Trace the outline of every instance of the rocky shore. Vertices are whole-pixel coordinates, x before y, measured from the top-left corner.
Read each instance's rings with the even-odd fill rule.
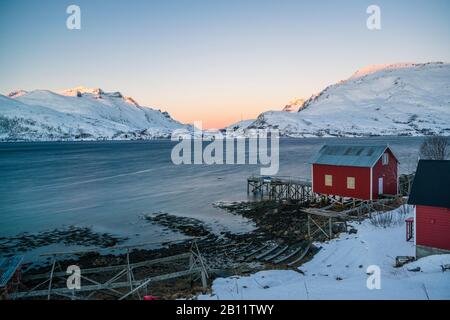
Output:
[[[129,255],[131,263],[171,256],[188,252],[194,239],[197,244],[202,256],[211,272],[211,280],[217,277],[248,274],[262,269],[286,268],[286,266],[275,265],[264,261],[247,259],[247,254],[258,248],[274,244],[286,246],[300,243],[305,240],[306,232],[306,215],[301,212],[296,204],[282,204],[270,201],[259,202],[214,202],[213,206],[223,209],[225,213],[241,215],[253,221],[257,228],[250,233],[236,234],[229,232],[213,233],[208,226],[199,220],[191,218],[172,215],[168,213],[158,212],[143,216],[144,223],[155,224],[186,236],[185,241],[163,243],[161,248],[152,249],[142,248],[131,249]],[[10,239],[0,239],[0,250],[18,251],[27,248],[35,248],[40,245],[61,242],[67,244],[87,244],[105,248],[110,248],[118,245],[126,239],[106,234],[97,234],[86,228],[70,227],[66,229],[55,230],[35,235],[24,234]],[[92,252],[74,255],[58,263],[63,271],[68,265],[77,264],[81,269],[87,268],[125,264],[127,257],[123,250],[108,253]],[[170,299],[194,296],[200,292],[198,281],[194,284],[189,276],[152,284],[150,293],[163,299]],[[146,277],[174,272],[186,269],[186,261],[173,261],[169,263],[152,265],[144,274],[135,275]],[[49,273],[49,265],[30,268],[26,275]],[[94,294],[93,298],[107,299],[111,297],[102,293]],[[108,274],[95,279],[99,282],[108,281]],[[315,253],[314,248],[304,259],[309,259]],[[36,282],[24,283],[28,287],[32,287]]]

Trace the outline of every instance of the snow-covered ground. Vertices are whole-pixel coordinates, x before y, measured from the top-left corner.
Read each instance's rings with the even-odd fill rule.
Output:
[[[234,129],[259,128],[278,128],[282,135],[293,137],[332,136],[404,135],[417,136],[432,134],[450,135],[450,64],[444,63],[429,63],[425,64],[403,64],[372,66],[359,70],[348,79],[327,87],[307,100],[298,108],[299,112],[272,111],[264,112],[253,122],[247,121],[233,125]]]
[[[326,243],[315,244],[323,248],[310,261],[298,268],[304,273],[288,270],[275,270],[259,272],[250,276],[221,278],[215,280],[212,287],[213,295],[200,295],[198,299],[256,299],[285,299],[289,300],[300,299],[450,299],[450,271],[442,272],[441,265],[450,264],[450,255],[438,255],[426,257],[398,268],[394,267],[396,256],[414,256],[414,243],[405,241],[405,218],[413,214],[410,206],[406,214],[402,214],[397,225],[384,228],[375,226],[368,220],[352,225],[359,231],[355,234],[341,234],[340,237]],[[381,288],[369,290],[367,286],[367,267],[377,265],[381,271]],[[417,272],[408,271],[420,267],[421,271]],[[400,215],[400,208],[393,212]]]
[[[146,139],[168,137],[176,129],[187,129],[190,128],[172,119],[168,113],[147,107],[141,106],[132,98],[124,96],[119,92],[105,92],[98,88],[90,88],[78,87],[58,93],[46,90],[36,90],[29,92],[21,90],[11,93],[7,96],[0,95],[0,140],[81,140]]]

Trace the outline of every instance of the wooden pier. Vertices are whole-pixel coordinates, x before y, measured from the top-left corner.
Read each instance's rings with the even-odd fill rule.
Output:
[[[306,179],[293,177],[273,176],[264,176],[254,175],[247,178],[247,193],[259,194],[262,197],[266,196],[271,200],[281,201],[284,200],[294,200],[302,203],[313,202],[319,199],[318,195],[314,194],[312,190],[312,183]]]

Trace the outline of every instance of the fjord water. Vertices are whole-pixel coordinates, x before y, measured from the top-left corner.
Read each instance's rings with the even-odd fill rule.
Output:
[[[247,200],[246,185],[247,176],[259,173],[259,165],[173,165],[170,156],[174,142],[163,140],[153,141],[4,143],[0,144],[0,237],[13,236],[23,232],[35,233],[71,225],[92,227],[94,231],[129,237],[131,243],[166,240],[181,237],[174,233],[146,222],[141,216],[157,212],[162,212],[201,219],[216,232],[223,231],[244,232],[251,229],[252,225],[244,219],[215,208],[211,204],[217,201]],[[389,143],[401,162],[400,172],[413,171],[422,138],[400,137],[376,137],[370,138],[336,138],[280,139],[280,166],[279,175],[310,178],[309,158],[325,143],[351,143],[372,144]]]

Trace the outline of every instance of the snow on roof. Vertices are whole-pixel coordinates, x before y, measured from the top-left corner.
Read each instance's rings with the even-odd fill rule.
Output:
[[[316,155],[309,161],[314,164],[345,166],[366,167],[373,167],[382,155],[389,147],[386,145],[324,145]]]
[[[408,202],[409,204],[431,206],[437,207],[450,208],[450,187],[449,183],[450,179],[450,160],[420,160],[417,169]]]

